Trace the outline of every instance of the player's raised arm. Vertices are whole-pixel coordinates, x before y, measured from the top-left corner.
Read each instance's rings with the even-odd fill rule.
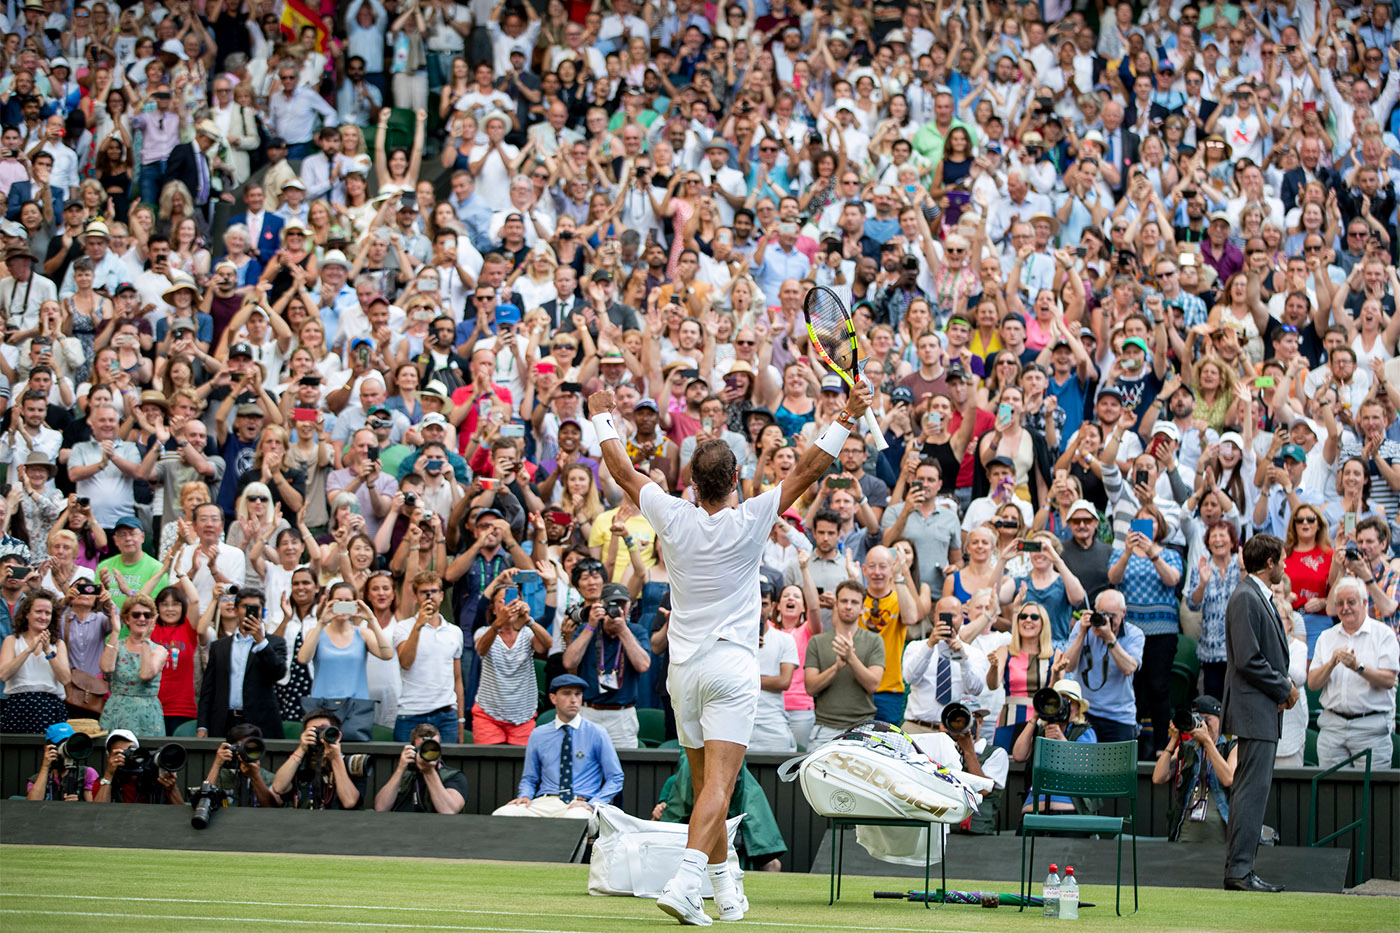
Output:
[[[792,472],[782,481],[778,513],[784,512],[815,482],[821,477],[836,459],[844,443],[854,429],[859,430],[861,420],[872,398],[872,393],[868,384],[862,380],[850,394],[845,407],[807,450]]]
[[[591,395],[588,400],[589,416],[596,430],[604,462],[611,476],[632,502],[640,507],[640,494],[643,487],[652,481],[648,476],[636,470],[627,454],[625,445],[620,438],[616,426],[615,397],[613,391],[604,389]]]

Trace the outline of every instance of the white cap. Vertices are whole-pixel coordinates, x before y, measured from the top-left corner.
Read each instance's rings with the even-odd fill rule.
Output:
[[[431,412],[423,416],[419,423],[420,427],[423,426],[437,425],[444,426],[448,423],[444,415],[439,412]]]
[[[1087,511],[1096,521],[1099,515],[1093,504],[1085,499],[1078,499],[1073,503],[1065,517],[1068,520],[1073,518],[1075,514],[1081,511]]]
[[[169,39],[162,44],[159,51],[172,54],[182,61],[188,61],[188,57],[183,48],[183,44],[179,40],[173,39]]]
[[[326,252],[321,260],[320,265],[322,267],[333,264],[341,265],[346,268],[350,268],[350,264],[343,252],[337,249],[333,249]]]
[[[1242,451],[1246,449],[1245,443],[1241,435],[1238,432],[1230,431],[1220,435],[1220,444],[1228,443],[1232,444]]]
[[[125,739],[131,742],[133,747],[140,748],[139,741],[135,735],[130,731],[125,729],[117,729],[111,731],[108,735],[106,741],[106,746],[109,747],[114,739]]]
[[[1180,442],[1181,438],[1179,429],[1175,423],[1169,420],[1155,422],[1152,427],[1152,435],[1163,435],[1175,441]]]

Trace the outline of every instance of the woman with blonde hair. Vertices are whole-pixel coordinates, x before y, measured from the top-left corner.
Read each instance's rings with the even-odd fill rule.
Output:
[[[542,240],[535,245],[526,259],[506,282],[519,297],[518,306],[523,309],[534,309],[558,298],[557,291],[553,281],[558,262],[553,250],[548,244]]]
[[[95,270],[91,258],[83,254],[72,265],[75,292],[62,301],[66,319],[63,329],[77,337],[82,347],[83,360],[70,374],[75,385],[88,380],[90,374],[96,336],[106,322],[114,316],[112,299],[94,290]]]
[[[231,523],[227,531],[225,541],[230,545],[247,551],[263,540],[271,540],[284,529],[290,527],[289,521],[273,508],[270,489],[264,482],[248,482],[240,491],[235,503],[235,521]]]
[[[174,231],[176,224],[180,218],[192,216],[196,213],[193,197],[186,186],[178,180],[170,180],[161,188],[157,204],[157,220],[166,222],[170,231]]]
[[[289,514],[295,514],[303,507],[305,492],[305,476],[301,471],[290,468],[288,458],[289,436],[285,428],[278,425],[267,425],[263,430],[257,441],[253,457],[252,466],[239,477],[238,488],[240,494],[247,485],[258,482],[267,487],[271,503],[283,506]]]
[[[194,511],[198,506],[212,501],[208,485],[201,480],[192,480],[181,485],[176,493],[171,498],[177,507],[165,509],[160,538],[160,552],[164,553],[177,543],[191,545],[197,540],[194,530]]]
[[[345,157],[353,159],[357,156],[369,154],[361,128],[357,125],[352,123],[344,123],[338,128],[341,144],[341,152]]]
[[[315,199],[307,207],[307,221],[313,250],[319,255],[323,254],[325,247],[332,237],[332,228],[334,221],[334,213],[329,203],[324,199]]]
[[[582,464],[573,464],[565,470],[559,494],[558,511],[569,513],[573,518],[573,527],[585,542],[591,537],[592,523],[604,510],[593,470]]]
[[[183,216],[171,222],[169,266],[190,275],[202,287],[207,284],[211,265],[210,253],[202,244],[203,240],[196,217],[191,216]]]
[[[1063,653],[1053,648],[1050,617],[1044,606],[1034,602],[1023,603],[1013,621],[1010,643],[995,650],[985,681],[989,690],[1005,689],[1006,699],[998,721],[994,742],[998,746],[1009,750],[1030,718],[1032,698],[1038,689],[1051,685],[1063,671]]]
[[[1240,402],[1237,393],[1237,378],[1233,367],[1227,366],[1217,358],[1209,356],[1196,362],[1194,366],[1187,360],[1182,361],[1183,374],[1190,383],[1190,387],[1196,401],[1193,418],[1206,421],[1209,427],[1218,432],[1223,431],[1226,424],[1241,423],[1233,416],[1240,413],[1233,410]]]
[[[1251,364],[1258,365],[1264,359],[1264,348],[1262,336],[1269,322],[1269,311],[1260,297],[1257,285],[1251,286],[1246,272],[1238,272],[1228,278],[1224,284],[1217,292],[1216,304],[1210,313],[1208,321],[1209,332],[1213,333],[1225,326],[1236,328],[1240,344]]]

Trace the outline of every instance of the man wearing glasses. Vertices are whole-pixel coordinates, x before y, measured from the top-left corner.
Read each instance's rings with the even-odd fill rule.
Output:
[[[268,132],[287,140],[287,159],[300,160],[310,154],[316,114],[320,114],[326,124],[333,124],[338,118],[334,108],[308,87],[298,85],[298,68],[292,63],[279,68],[276,89],[268,96]]]

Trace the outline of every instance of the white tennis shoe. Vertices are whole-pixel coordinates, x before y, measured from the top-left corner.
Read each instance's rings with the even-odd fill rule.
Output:
[[[713,921],[704,911],[702,899],[698,891],[686,892],[681,890],[675,878],[666,883],[657,902],[661,910],[676,919],[682,925],[705,926],[712,925]]]
[[[743,919],[749,907],[749,903],[746,897],[740,892],[737,899],[721,905],[716,902],[719,907],[719,920],[726,922],[735,922]]]

